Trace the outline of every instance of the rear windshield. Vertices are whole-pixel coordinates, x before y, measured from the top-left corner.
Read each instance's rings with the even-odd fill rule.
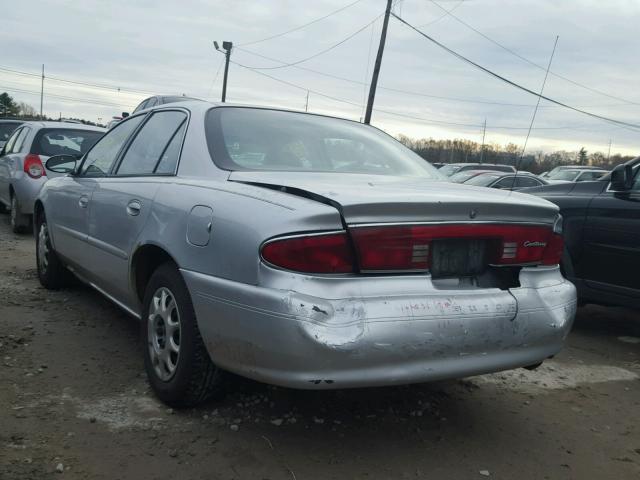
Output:
[[[465,182],[465,186],[466,185],[487,186],[497,179],[501,178],[501,175],[486,174],[482,174],[472,178]]]
[[[12,134],[20,124],[21,123],[0,123],[0,142],[6,142]]]
[[[206,119],[206,131],[209,150],[215,163],[222,168],[230,170],[293,171],[351,173],[408,176],[437,180],[443,180],[442,174],[416,154],[388,135],[372,127],[355,122],[316,115],[265,109],[234,107],[220,107],[209,110]]]
[[[80,156],[87,152],[102,136],[104,132],[75,129],[69,129],[47,128],[39,131],[35,138],[32,146],[31,153],[46,156],[62,155],[63,154]]]
[[[446,165],[442,167],[439,170],[443,175],[450,176],[454,175],[457,172],[463,167],[459,165]]]

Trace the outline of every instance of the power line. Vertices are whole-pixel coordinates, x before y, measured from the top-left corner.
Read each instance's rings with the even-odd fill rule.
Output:
[[[497,46],[527,63],[535,67],[544,71],[545,67],[536,63],[521,55],[515,51],[505,46],[488,36],[452,13],[452,9],[448,11],[434,0],[428,0],[432,3],[445,12],[445,16],[450,16],[463,25]],[[582,84],[552,71],[548,72],[555,77],[561,79],[574,85],[600,95],[604,96],[630,104],[636,105],[640,105],[640,102],[637,102],[618,97]]]
[[[423,28],[427,26],[429,26],[438,22],[446,17],[463,4],[465,0],[460,0],[455,6],[448,10],[447,11],[446,9],[444,14],[424,24],[418,26],[418,28]],[[440,5],[437,6],[440,7]]]
[[[533,113],[531,121],[524,143],[522,153],[519,160],[521,160],[524,156],[528,142],[535,120],[542,96],[544,89],[546,85],[552,62],[556,49],[558,41],[559,36],[556,36],[555,42],[544,78],[537,101],[536,106]],[[517,175],[518,166],[516,166],[516,177]]]
[[[210,98],[213,90],[213,88],[218,77],[222,67],[225,61],[225,57],[222,57],[222,58],[218,67],[216,71],[216,73],[212,81],[209,91],[206,98]]]
[[[300,60],[294,62],[288,63],[282,65],[269,67],[254,67],[256,66],[249,67],[255,70],[272,70],[289,67],[295,66],[305,62],[322,55],[338,47],[357,35],[377,21],[383,14],[380,14],[371,21],[356,31],[340,41],[325,49],[310,56]]]
[[[489,100],[473,99],[457,97],[433,95],[409,90],[387,87],[380,85],[377,87],[380,89],[403,94],[445,101],[451,101],[465,103],[489,105],[526,108],[532,108],[536,104],[526,104],[503,102]],[[326,77],[363,86],[369,86],[368,82],[361,81],[298,65],[293,65],[292,68],[312,73]],[[262,54],[240,47],[234,47],[235,49],[257,57],[282,64],[283,66],[288,63],[283,60],[277,59],[273,57]],[[601,108],[606,107],[629,106],[628,103],[617,104],[597,105],[589,105],[579,106],[582,108]],[[559,105],[544,105],[539,108],[559,108]]]
[[[87,86],[95,88],[110,90],[120,92],[120,91],[133,93],[154,94],[153,92],[129,88],[123,88],[115,86],[110,86],[105,84],[101,84],[72,80],[54,76],[47,76],[46,79],[64,83]],[[2,71],[19,75],[40,78],[41,74],[32,73],[8,68],[6,67],[0,67],[0,71]]]
[[[253,41],[238,45],[239,46],[243,46],[255,44],[274,39],[288,34],[297,31],[330,17],[343,11],[361,2],[363,0],[356,0],[344,6],[325,15],[299,26],[280,33],[263,38],[259,40]]]
[[[418,29],[403,19],[392,13],[395,18],[430,41],[454,56],[492,76],[516,88],[552,103],[591,117],[618,125],[624,128],[640,129],[640,125],[630,123],[610,118],[583,110],[566,104],[546,96],[537,93],[486,68],[456,52]]]
[[[91,104],[102,106],[118,107],[119,108],[123,107],[130,108],[135,107],[131,105],[125,105],[107,102],[98,101],[93,99],[84,99],[73,97],[48,93],[46,97],[51,97],[65,100],[78,102],[82,103]],[[18,88],[7,86],[0,86],[4,90],[12,92],[16,92],[30,94],[40,96],[41,93],[39,92]]]
[[[361,108],[361,104],[356,102],[337,97],[297,84],[278,78],[261,71],[252,69],[252,68],[231,60],[231,63],[268,78],[275,81],[301,90],[308,91],[318,96],[323,97],[338,102]],[[383,109],[376,107],[375,111],[404,118],[407,118],[420,121],[427,124],[440,125],[457,126],[473,128],[478,128],[483,127],[483,124],[477,123],[460,123],[421,117],[395,111]],[[587,125],[578,125],[574,126],[537,127],[533,130],[578,130],[591,127]],[[521,131],[529,129],[527,127],[520,127],[497,125],[489,127],[493,129]]]

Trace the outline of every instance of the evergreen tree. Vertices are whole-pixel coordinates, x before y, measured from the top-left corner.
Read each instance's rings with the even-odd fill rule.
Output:
[[[20,112],[19,106],[13,99],[10,95],[5,92],[0,94],[0,116],[8,117],[12,117],[17,116]]]

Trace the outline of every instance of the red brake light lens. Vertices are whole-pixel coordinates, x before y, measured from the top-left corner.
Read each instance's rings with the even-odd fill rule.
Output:
[[[348,236],[345,232],[326,234],[299,236],[272,240],[262,246],[261,252],[262,258],[267,262],[275,266],[286,269],[306,273],[321,273],[325,274],[336,273],[354,273],[354,258]]]
[[[46,172],[44,167],[40,159],[39,155],[33,154],[28,154],[25,158],[23,168],[24,172],[32,178],[37,179],[43,176],[46,176]]]
[[[535,226],[499,224],[469,224],[456,225],[431,225],[364,227],[351,229],[351,233],[355,246],[361,271],[377,272],[386,271],[426,271],[430,268],[432,244],[433,240],[460,239],[487,240],[488,263],[496,265],[509,265],[538,264],[551,265],[559,263],[563,248],[562,236],[554,233],[551,226]]]

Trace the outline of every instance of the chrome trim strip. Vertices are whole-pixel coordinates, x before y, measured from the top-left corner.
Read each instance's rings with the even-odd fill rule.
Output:
[[[259,249],[260,253],[265,246],[276,241],[298,238],[304,237],[308,237],[323,236],[337,234],[347,234],[346,230],[335,230],[331,231],[317,232],[305,233],[293,234],[289,235],[277,236],[266,240],[260,245]],[[260,256],[262,257],[262,253]]]
[[[415,222],[411,221],[403,222],[386,222],[359,224],[348,224],[349,228],[375,227],[380,226],[394,226],[417,225],[464,225],[475,224],[510,225],[535,226],[546,226],[553,225],[555,218],[550,223],[537,222],[502,221],[495,220],[489,221],[466,221],[462,220],[458,221],[433,221]]]

